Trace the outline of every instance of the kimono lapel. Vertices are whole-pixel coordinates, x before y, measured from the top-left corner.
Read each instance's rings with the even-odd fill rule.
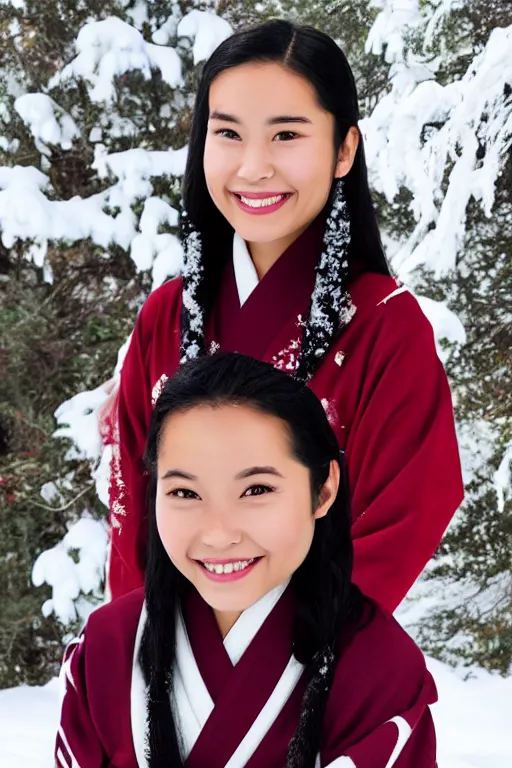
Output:
[[[198,667],[210,693],[214,695],[215,705],[186,762],[187,768],[238,768],[246,764],[268,732],[302,676],[303,668],[291,655],[293,614],[293,598],[290,588],[280,596],[276,605],[263,622],[260,628],[234,667],[219,633],[216,638],[208,625],[214,618],[210,610],[210,619],[195,610],[190,612],[206,621],[200,625],[201,632],[197,633],[200,624],[189,627],[191,645]],[[247,627],[240,625],[238,640],[234,634],[231,642],[238,657],[247,637]],[[231,667],[222,681],[217,670],[211,671],[223,654]]]
[[[280,330],[291,321],[296,323],[298,316],[307,312],[315,282],[315,271],[321,251],[324,227],[324,222],[320,217],[283,253],[241,306],[232,259],[226,268],[209,325],[209,335],[219,344],[222,351],[235,351],[263,360],[267,350]]]

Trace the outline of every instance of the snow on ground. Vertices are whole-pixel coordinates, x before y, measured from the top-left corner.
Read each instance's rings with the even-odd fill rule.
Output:
[[[429,659],[428,665],[436,680],[440,701],[433,709],[438,736],[438,768],[509,768],[512,764],[512,730],[510,726],[510,713],[512,709],[512,678],[504,679],[473,668],[471,680],[463,681],[460,671],[455,671],[440,662]],[[4,768],[51,768],[53,741],[58,722],[59,710],[59,682],[56,678],[42,688],[23,687],[0,691],[0,765]]]

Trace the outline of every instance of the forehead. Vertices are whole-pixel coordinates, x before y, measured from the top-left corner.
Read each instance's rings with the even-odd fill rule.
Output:
[[[291,458],[291,448],[289,432],[286,423],[276,417],[242,405],[228,405],[213,407],[209,405],[200,405],[184,412],[179,412],[168,417],[162,429],[159,445],[159,460],[166,461],[171,455],[180,460],[190,460],[205,461],[209,464],[215,463],[219,465],[237,463],[266,461]]]
[[[320,105],[314,88],[306,79],[275,62],[259,62],[245,64],[226,70],[215,79],[210,87],[209,96],[209,110],[227,111],[238,116],[244,113],[258,112],[263,116],[287,114],[327,114]]]

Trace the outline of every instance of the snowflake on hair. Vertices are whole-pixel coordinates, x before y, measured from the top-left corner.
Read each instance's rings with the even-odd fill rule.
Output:
[[[331,211],[326,223],[323,250],[316,271],[316,278],[309,313],[304,329],[304,336],[300,361],[296,376],[305,381],[309,380],[330,347],[336,333],[353,318],[355,310],[348,288],[348,250],[350,243],[350,219],[344,189],[344,182],[341,178],[335,184]]]
[[[165,385],[169,378],[166,374],[162,374],[154,386],[152,390],[151,397],[152,406],[155,407],[156,403],[160,396],[165,386]]]
[[[272,357],[271,363],[276,369],[290,373],[294,373],[297,369],[299,362],[301,343],[300,339],[298,338],[291,341],[289,345]]]
[[[182,278],[183,284],[182,300],[185,319],[182,340],[182,362],[198,357],[203,347],[203,332],[204,312],[197,299],[200,285],[204,276],[204,268],[202,260],[202,244],[200,234],[191,228],[188,216],[184,212],[183,217],[183,229],[188,231],[184,245],[184,265]]]

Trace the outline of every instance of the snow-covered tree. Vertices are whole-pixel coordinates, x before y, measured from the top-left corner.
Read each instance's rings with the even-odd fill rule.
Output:
[[[24,0],[0,3],[2,58],[0,65],[0,390],[0,579],[7,598],[0,603],[0,686],[21,681],[35,682],[54,672],[61,653],[62,625],[72,627],[102,595],[106,550],[104,457],[102,466],[96,412],[106,400],[118,353],[129,335],[138,309],[150,290],[181,269],[181,249],[176,233],[180,180],[186,157],[186,138],[199,65],[232,29],[214,10],[214,3],[188,1],[147,3],[140,0],[50,0],[43,4]],[[46,587],[36,592],[30,580]],[[54,411],[59,428],[55,439]]]
[[[512,663],[512,591],[510,549],[512,514],[510,472],[512,425],[510,370],[512,299],[511,249],[512,245],[511,153],[512,141],[512,9],[506,0],[439,0],[400,2],[373,0],[378,14],[367,39],[366,50],[385,59],[390,65],[390,89],[365,122],[373,187],[381,194],[383,218],[394,265],[400,275],[419,292],[443,304],[435,305],[434,326],[453,343],[444,345],[443,356],[453,386],[466,485],[466,499],[441,547],[440,555],[422,590],[433,595],[434,609],[423,617],[418,635],[424,647],[450,660],[473,660],[505,673]],[[457,314],[466,331],[462,335],[450,316],[437,310],[445,303]]]

